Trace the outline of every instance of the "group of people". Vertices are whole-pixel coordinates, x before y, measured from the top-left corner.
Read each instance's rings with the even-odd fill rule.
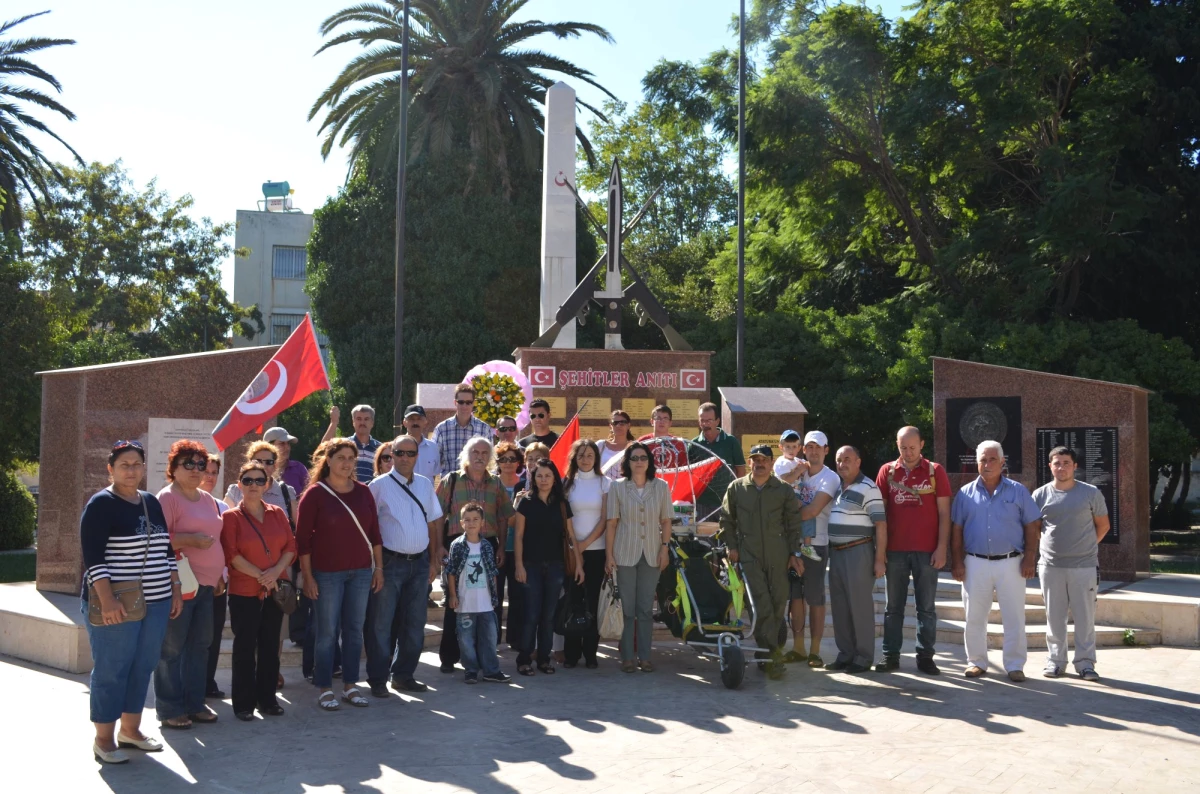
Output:
[[[455,392],[455,414],[435,427],[429,439],[423,406],[406,408],[402,435],[385,443],[371,437],[375,410],[363,404],[351,410],[354,436],[337,436],[338,409],[308,468],[289,458],[295,438],[277,427],[249,447],[222,502],[212,495],[222,460],[195,440],[178,440],[168,452],[167,485],[156,496],[138,488],[145,474],[145,451],[137,441],[116,441],[107,460],[111,485],[88,500],[80,525],[85,572],[83,597],[93,658],[91,709],[97,761],[124,764],[129,747],[154,753],[163,745],[140,730],[142,706],[153,675],[157,716],[164,729],[184,729],[218,720],[204,697],[223,697],[213,678],[227,610],[233,634],[231,705],[240,720],[283,715],[277,697],[284,616],[291,614],[290,637],[304,645],[304,675],[315,687],[321,710],[370,706],[359,681],[377,698],[389,698],[389,688],[420,693],[429,688],[416,679],[432,585],[440,573],[445,600],[439,659],[443,674],[462,666],[465,683],[510,681],[497,656],[502,638],[516,652],[515,672],[525,677],[599,663],[597,626],[565,638],[554,633],[555,610],[567,590],[579,595],[594,616],[605,577],[615,580],[625,621],[618,653],[622,672],[652,672],[653,603],[660,574],[666,568],[674,514],[670,487],[658,475],[664,442],[656,438],[633,440],[628,413],[613,411],[607,441],[577,440],[569,449],[564,473],[549,458],[556,440],[546,400],[530,403],[531,434],[519,439],[516,418],[501,417],[494,430],[473,416],[475,391],[463,384]],[[840,447],[831,471],[825,433],[784,431],[777,460],[769,445],[751,447],[748,474],[739,443],[720,428],[715,404],[699,408],[700,443],[727,462],[738,477],[719,498],[721,538],[751,589],[759,615],[754,638],[767,674],[778,678],[789,661],[857,674],[874,665],[874,581],[887,577],[882,672],[898,668],[909,580],[917,598],[917,669],[935,675],[937,571],[947,564],[963,586],[969,678],[987,671],[986,620],[995,591],[1005,625],[1004,667],[1012,681],[1024,679],[1024,581],[1038,568],[1047,607],[1050,656],[1045,675],[1060,676],[1066,664],[1066,613],[1075,615],[1076,668],[1084,678],[1095,678],[1094,608],[1097,543],[1109,526],[1099,491],[1074,479],[1074,452],[1062,447],[1050,452],[1051,483],[1033,493],[1003,475],[1003,452],[995,441],[978,447],[979,475],[953,499],[943,467],[924,458],[919,430],[907,426],[897,433],[899,457],[868,478],[854,446]],[[838,656],[826,666],[820,657],[827,574]],[[670,408],[658,406],[655,421],[669,437]],[[784,654],[789,615],[794,643]]]

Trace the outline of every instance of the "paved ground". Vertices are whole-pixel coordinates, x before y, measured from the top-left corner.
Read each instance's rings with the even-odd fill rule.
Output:
[[[464,685],[458,677],[438,673],[435,656],[427,653],[418,676],[438,689],[419,699],[394,697],[361,710],[320,713],[296,669],[285,670],[286,717],[244,724],[233,719],[228,702],[216,704],[222,721],[187,732],[166,731],[167,751],[158,756],[139,756],[126,766],[102,768],[91,758],[86,679],[0,658],[0,687],[6,702],[3,778],[4,791],[123,792],[331,792],[671,792],[741,794],[750,792],[879,791],[1179,791],[1200,789],[1200,650],[1158,647],[1102,649],[1098,667],[1105,679],[1092,685],[1072,677],[1051,681],[1039,676],[1045,653],[1030,654],[1027,684],[1015,685],[993,673],[981,681],[964,679],[962,646],[951,646],[938,659],[946,674],[936,679],[916,674],[911,654],[903,657],[901,673],[852,676],[792,668],[784,682],[770,682],[752,668],[741,691],[721,687],[716,666],[680,646],[659,647],[655,674],[621,674],[610,657],[596,671],[577,670],[519,680],[520,686]],[[513,672],[513,655],[503,654],[504,669]],[[145,724],[158,733],[150,709]],[[228,671],[219,671],[219,682],[228,685]]]

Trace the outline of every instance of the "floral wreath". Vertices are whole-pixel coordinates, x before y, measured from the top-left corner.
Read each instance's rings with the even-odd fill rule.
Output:
[[[513,363],[502,361],[492,361],[476,367],[468,372],[464,380],[476,390],[474,416],[494,428],[501,417],[508,416],[517,420],[518,427],[528,423],[527,404],[532,398],[532,388],[523,374]]]

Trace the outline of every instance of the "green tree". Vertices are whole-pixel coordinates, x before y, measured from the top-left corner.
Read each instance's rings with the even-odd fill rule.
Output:
[[[591,33],[611,42],[611,34],[597,25],[575,22],[511,21],[528,0],[414,0],[410,17],[411,157],[468,153],[470,166],[462,189],[492,184],[487,176],[476,180],[477,169],[495,170],[507,196],[513,188],[509,158],[514,147],[523,157],[528,171],[538,166],[545,90],[554,82],[547,74],[560,74],[602,88],[585,69],[543,51],[524,48],[529,39],[546,33],[564,39]],[[331,37],[317,52],[350,42],[370,49],[353,59],[310,108],[310,121],[324,110],[322,155],[327,157],[335,146],[351,145],[351,166],[370,168],[376,174],[394,169],[398,139],[401,39],[403,20],[401,0],[361,3],[333,14],[322,23],[321,34]],[[586,152],[591,148],[581,130],[578,134]]]
[[[67,148],[82,166],[82,161],[76,152],[48,125],[30,112],[29,106],[56,113],[72,122],[76,116],[53,97],[36,88],[16,82],[23,77],[46,84],[61,94],[62,86],[54,76],[30,60],[29,56],[57,46],[75,44],[74,40],[39,37],[25,38],[12,38],[11,33],[18,25],[50,12],[46,11],[28,15],[0,24],[0,233],[20,230],[23,214],[19,197],[22,192],[36,205],[48,192],[46,172],[55,173],[55,167],[28,135],[30,130],[50,136]]]
[[[68,347],[62,357],[73,364],[98,363],[125,358],[132,351],[152,356],[201,351],[206,334],[210,348],[221,348],[231,330],[248,337],[265,329],[257,307],[243,308],[229,300],[220,283],[219,264],[233,252],[226,240],[232,230],[231,224],[213,225],[207,218],[196,222],[187,214],[193,203],[189,195],[173,201],[152,184],[136,190],[119,163],[111,165],[94,164],[84,168],[61,167],[59,176],[51,178],[43,212],[27,219],[24,256],[33,267],[35,283],[53,304]]]

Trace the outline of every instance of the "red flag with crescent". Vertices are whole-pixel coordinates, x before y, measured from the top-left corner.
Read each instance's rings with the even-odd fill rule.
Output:
[[[254,379],[210,434],[219,450],[225,450],[244,435],[316,391],[330,389],[330,384],[310,315],[306,314],[304,319]]]
[[[559,470],[560,476],[565,476],[569,459],[570,447],[580,438],[579,416],[577,412],[551,448],[549,457]]]

